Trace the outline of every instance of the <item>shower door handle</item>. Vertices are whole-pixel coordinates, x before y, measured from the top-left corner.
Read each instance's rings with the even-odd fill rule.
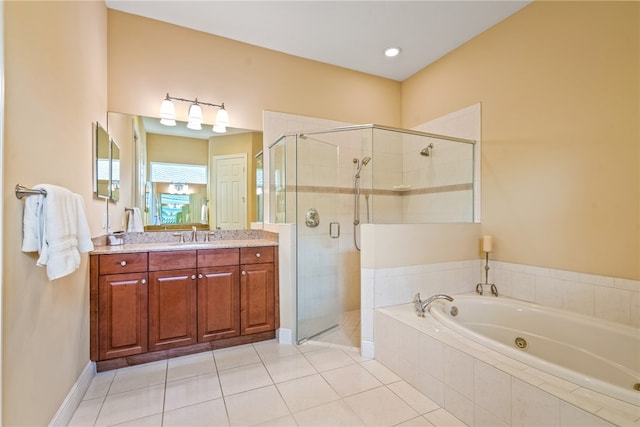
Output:
[[[331,238],[336,239],[340,237],[340,226],[339,222],[331,222],[329,225],[329,234]]]

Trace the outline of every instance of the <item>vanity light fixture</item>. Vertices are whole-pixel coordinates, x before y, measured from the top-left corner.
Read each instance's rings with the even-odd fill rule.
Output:
[[[224,103],[216,104],[199,101],[198,99],[192,100],[170,96],[168,92],[166,96],[162,102],[160,110],[160,123],[169,126],[176,126],[175,108],[172,100],[191,103],[188,117],[187,128],[197,130],[202,129],[203,118],[202,105],[210,106],[219,108],[213,128],[213,131],[217,133],[225,133],[226,129],[229,124],[229,119],[228,112],[225,108]]]
[[[169,193],[172,194],[187,194],[189,190],[188,183],[173,182],[169,184]]]

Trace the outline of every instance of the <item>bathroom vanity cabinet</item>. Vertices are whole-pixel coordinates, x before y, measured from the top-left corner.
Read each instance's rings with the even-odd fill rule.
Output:
[[[91,312],[91,359],[97,362],[98,370],[112,369],[165,358],[274,338],[279,321],[277,282],[277,248],[273,246],[211,249],[152,251],[126,253],[92,254],[90,258],[91,284],[90,308]]]

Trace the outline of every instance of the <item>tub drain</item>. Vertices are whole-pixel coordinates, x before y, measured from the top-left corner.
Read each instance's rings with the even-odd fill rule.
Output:
[[[640,383],[636,383],[635,385],[634,383],[633,389],[637,391],[640,391]]]
[[[520,349],[525,350],[528,348],[528,344],[526,340],[525,339],[521,337],[517,337],[515,340],[515,346]]]
[[[458,312],[459,312],[457,306],[452,306],[450,310],[450,314],[453,316],[457,316]]]

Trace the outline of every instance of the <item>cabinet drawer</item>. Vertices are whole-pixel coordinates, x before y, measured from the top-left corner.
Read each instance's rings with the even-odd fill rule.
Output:
[[[231,248],[229,249],[216,249],[198,250],[198,267],[213,267],[220,266],[239,265],[239,249],[235,248]]]
[[[178,251],[156,252],[149,252],[149,271],[156,271],[180,269],[192,268],[196,268],[197,259],[195,250],[191,250],[187,251]]]
[[[106,254],[99,256],[99,275],[123,273],[142,272],[147,272],[147,255],[146,251],[141,253]]]
[[[274,258],[274,246],[264,246],[262,247],[257,247],[241,248],[240,253],[240,264],[265,263],[269,263],[273,262]]]

